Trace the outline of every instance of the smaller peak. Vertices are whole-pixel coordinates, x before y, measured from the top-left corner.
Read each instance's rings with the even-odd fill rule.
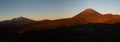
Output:
[[[13,20],[20,20],[27,19],[27,18],[21,16],[19,17],[11,19]]]
[[[18,17],[16,18],[26,18],[22,16]]]

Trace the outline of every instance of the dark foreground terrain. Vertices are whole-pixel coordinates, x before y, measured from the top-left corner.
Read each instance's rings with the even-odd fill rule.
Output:
[[[23,33],[13,32],[0,32],[0,42],[120,42],[120,24],[86,24],[84,25],[78,25],[70,27],[62,27],[54,29],[51,29],[47,30],[49,29],[43,30],[31,30],[27,32]]]

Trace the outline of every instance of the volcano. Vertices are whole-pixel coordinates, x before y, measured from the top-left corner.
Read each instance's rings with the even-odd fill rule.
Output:
[[[83,11],[72,18],[80,19],[81,18],[85,20],[87,24],[88,23],[108,23],[106,22],[113,20],[111,21],[118,19],[120,19],[119,15],[111,15],[113,14],[109,15],[110,14],[106,15],[108,14],[104,15],[98,12],[91,8],[87,8],[87,9]],[[116,22],[111,22],[114,23]]]
[[[87,17],[96,16],[100,16],[102,14],[98,12],[91,8],[87,8],[87,9],[81,12],[77,15],[75,17],[79,18],[82,17]]]

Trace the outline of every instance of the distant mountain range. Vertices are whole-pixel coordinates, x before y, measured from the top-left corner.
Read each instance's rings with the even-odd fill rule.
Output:
[[[10,20],[1,21],[0,24],[0,28],[13,28],[11,27],[17,28],[21,28],[20,32],[24,32],[30,30],[36,30],[47,29],[51,29],[61,27],[68,27],[72,26],[85,24],[94,23],[98,23],[111,24],[120,23],[120,15],[105,14],[105,15],[102,14],[98,12],[91,8],[89,8],[85,10],[73,17],[69,18],[60,19],[54,20],[45,20],[37,21],[33,20],[23,17],[14,18]]]

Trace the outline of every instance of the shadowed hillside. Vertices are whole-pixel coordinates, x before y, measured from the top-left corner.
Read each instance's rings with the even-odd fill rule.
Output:
[[[25,42],[30,41],[35,42],[33,41],[46,42],[91,42],[89,41],[94,42],[108,42],[119,41],[120,29],[119,30],[120,26],[119,27],[120,24],[85,24],[83,25],[79,25],[68,27],[60,27],[55,29],[51,29],[39,30],[31,30],[24,33],[20,34],[16,32],[0,32],[1,33],[0,40],[0,41],[9,42],[9,41],[12,42]]]

